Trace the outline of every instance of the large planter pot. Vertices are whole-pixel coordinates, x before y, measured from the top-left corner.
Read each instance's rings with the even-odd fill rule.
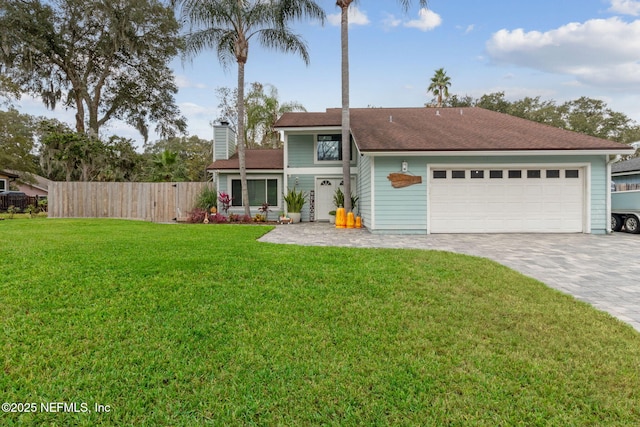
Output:
[[[301,213],[297,213],[289,212],[288,215],[291,219],[293,224],[294,223],[299,223],[301,220]]]

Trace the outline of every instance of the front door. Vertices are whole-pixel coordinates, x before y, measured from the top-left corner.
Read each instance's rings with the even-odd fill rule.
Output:
[[[336,209],[333,202],[333,198],[336,190],[338,188],[344,189],[342,185],[342,178],[317,178],[316,183],[316,206],[315,208],[316,220],[321,221],[329,221],[329,212]]]

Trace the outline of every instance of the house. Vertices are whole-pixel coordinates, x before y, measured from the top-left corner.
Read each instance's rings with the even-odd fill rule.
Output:
[[[611,172],[612,179],[615,184],[615,188],[617,191],[632,190],[640,189],[640,158],[633,158],[625,161],[614,163],[612,166]]]
[[[0,172],[0,191],[9,190],[9,182],[13,183],[12,187],[14,190],[22,192],[29,196],[34,196],[40,198],[45,198],[48,194],[48,188],[50,180],[35,174],[22,172],[14,170],[5,170]]]
[[[371,108],[351,110],[351,160],[352,190],[359,198],[356,211],[361,215],[364,226],[372,232],[397,234],[539,232],[603,234],[609,231],[610,191],[609,181],[611,166],[617,155],[633,154],[633,149],[622,144],[556,128],[480,108]],[[268,165],[264,154],[247,154],[266,163],[254,163],[247,173],[259,180],[256,186],[268,188],[268,179],[277,193],[277,209],[282,209],[282,193],[292,187],[309,192],[309,200],[302,213],[302,221],[323,221],[334,208],[332,201],[335,190],[342,184],[341,139],[341,109],[328,109],[324,112],[285,113],[276,124],[284,134],[283,165]],[[232,180],[240,177],[234,169],[225,169],[221,160],[213,162],[211,170],[218,178],[218,189],[238,196]]]
[[[16,174],[8,171],[0,170],[0,192],[5,191],[10,191],[10,186],[9,188],[10,183],[16,181],[19,177],[20,176]]]

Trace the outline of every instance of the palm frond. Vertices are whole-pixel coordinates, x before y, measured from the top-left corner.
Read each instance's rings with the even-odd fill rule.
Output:
[[[285,28],[277,29],[268,28],[260,31],[257,34],[259,41],[264,47],[282,51],[286,53],[295,53],[301,56],[307,66],[310,62],[310,57],[307,46],[303,39],[298,35]]]

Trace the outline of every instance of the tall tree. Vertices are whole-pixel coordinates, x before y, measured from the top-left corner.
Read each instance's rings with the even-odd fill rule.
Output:
[[[336,0],[336,4],[341,10],[341,79],[342,111],[341,115],[342,137],[342,163],[344,190],[345,194],[351,194],[351,180],[350,167],[351,157],[350,128],[349,69],[349,52],[348,29],[349,24],[348,15],[349,7],[355,0]],[[411,0],[397,0],[406,12],[412,3]],[[352,210],[350,197],[345,197],[345,210],[348,212]],[[427,0],[419,0],[420,7],[427,7]]]
[[[265,47],[280,50],[287,53],[295,53],[300,55],[306,64],[310,63],[307,47],[303,40],[289,28],[289,23],[302,18],[308,18],[324,20],[325,13],[313,0],[173,0],[181,6],[182,21],[190,27],[186,39],[186,54],[193,56],[207,49],[214,49],[224,67],[234,60],[237,64],[237,115],[238,152],[242,192],[242,201],[246,215],[250,215],[250,209],[247,185],[245,151],[245,116],[244,105],[245,65],[248,59],[250,41],[254,40]]]
[[[268,147],[277,148],[281,146],[280,133],[274,129],[275,123],[285,112],[306,111],[303,105],[294,101],[280,103],[277,88],[270,84],[262,84],[258,82],[254,82],[249,85],[249,90],[245,95],[245,143],[247,147]],[[237,128],[237,89],[231,89],[227,87],[221,87],[216,89],[220,102],[218,106],[220,114],[216,121],[227,121],[235,128]]]
[[[159,0],[133,0],[123,1],[101,0],[0,0],[0,63],[5,67],[3,71],[22,91],[40,98],[46,106],[53,109],[59,102],[76,110],[76,132],[83,133],[90,131],[97,136],[101,126],[113,119],[123,120],[137,129],[147,139],[149,123],[157,123],[156,131],[165,136],[185,131],[186,123],[175,103],[174,96],[177,90],[173,74],[168,64],[180,49],[179,27],[171,8],[162,5]]]
[[[275,128],[275,123],[285,112],[302,111],[307,111],[300,103],[294,102],[290,102],[280,103],[277,89],[272,85],[264,85],[257,83],[253,83],[252,89],[247,98],[246,106],[247,128],[248,132],[254,141],[255,146],[268,147],[276,148],[281,145],[280,134]]]
[[[431,78],[431,82],[428,88],[428,92],[433,93],[437,98],[437,107],[439,108],[443,106],[443,99],[449,98],[449,93],[448,89],[451,85],[451,81],[450,77],[446,75],[444,68],[440,68],[435,71],[435,75]]]
[[[167,182],[186,181],[186,173],[184,164],[178,152],[170,150],[163,150],[163,151],[154,155],[151,159],[151,167],[150,176],[152,181],[157,182]]]
[[[34,148],[35,143],[36,119],[28,114],[20,114],[16,109],[10,109],[7,111],[0,111],[0,168],[5,169],[9,169],[26,172],[36,172],[36,166],[35,157],[32,153]]]
[[[152,156],[160,154],[165,151],[169,151],[177,153],[184,170],[184,178],[189,181],[206,181],[206,167],[211,163],[213,154],[213,146],[212,141],[202,139],[195,135],[188,137],[176,137],[157,141],[151,145],[145,145],[144,155],[148,156]]]

